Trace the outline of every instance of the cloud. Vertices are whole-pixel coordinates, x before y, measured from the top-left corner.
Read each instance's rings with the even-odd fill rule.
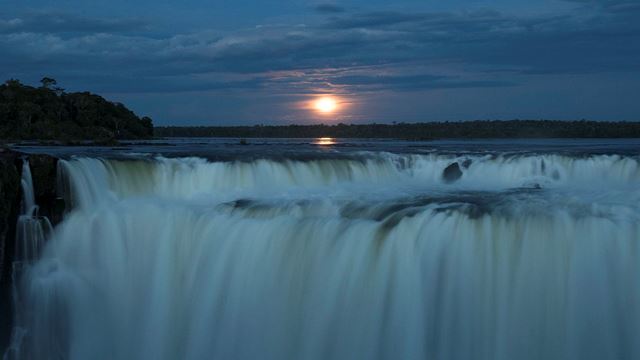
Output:
[[[342,13],[346,11],[346,9],[340,6],[332,4],[321,4],[319,5],[318,5],[314,8],[317,12],[322,13],[331,14]]]
[[[353,29],[357,28],[366,29],[406,29],[410,31],[414,31],[422,29],[447,29],[452,30],[458,26],[474,26],[474,28],[465,28],[465,30],[483,30],[480,27],[488,28],[492,26],[500,26],[518,20],[515,18],[505,16],[495,10],[483,10],[469,11],[460,13],[446,12],[414,12],[382,11],[357,13],[346,16],[333,17],[324,25],[326,28],[341,29]]]
[[[613,13],[625,14],[634,13],[640,12],[640,2],[636,1],[622,0],[565,0],[565,1],[582,4],[585,6],[589,6],[599,8],[606,12]]]
[[[355,14],[350,16],[332,19],[327,25],[327,27],[341,29],[364,28],[373,28],[404,23],[417,22],[425,20],[431,17],[440,17],[440,14],[420,14],[404,13],[392,11],[386,11],[384,12],[371,12]]]
[[[114,82],[113,76],[94,76],[88,78],[76,79],[85,81],[90,80],[96,90],[94,91],[109,93],[118,93],[122,94],[129,93],[157,94],[172,93],[207,92],[223,91],[229,93],[236,91],[258,90],[266,86],[267,79],[260,77],[249,77],[245,80],[219,79],[208,77],[186,77],[182,76],[165,78],[152,76],[148,77],[140,77],[134,82],[130,82],[126,76],[120,77],[119,82]],[[123,82],[129,82],[129,84],[125,89],[118,85]]]
[[[269,89],[280,93],[315,92],[330,89],[344,91],[382,91],[391,89],[418,91],[439,88],[491,87],[512,86],[523,81],[523,77],[545,74],[566,74],[640,70],[640,23],[638,14],[631,12],[617,12],[610,9],[628,5],[628,1],[573,0],[582,9],[566,13],[523,17],[490,10],[458,12],[412,12],[384,11],[344,13],[334,11],[335,16],[322,19],[322,23],[301,25],[270,25],[225,32],[208,29],[190,33],[167,35],[153,32],[150,24],[134,19],[96,19],[67,14],[36,14],[0,18],[0,77],[18,77],[22,74],[61,76],[82,86],[90,84],[112,91],[222,91],[226,89]],[[438,69],[457,67],[457,78]],[[234,74],[241,79],[216,78],[215,74]],[[506,81],[497,75],[500,71],[510,73],[511,79]],[[378,66],[389,72],[380,76]]]
[[[332,84],[355,87],[365,90],[389,90],[400,91],[459,88],[475,88],[516,86],[515,82],[487,80],[461,80],[455,77],[449,76],[426,74],[419,74],[415,75],[388,76],[365,75],[345,76],[337,77],[330,80]]]
[[[0,33],[46,33],[50,34],[63,33],[124,33],[148,30],[149,24],[139,19],[102,19],[86,17],[73,14],[49,12],[36,12],[8,19],[0,19]]]

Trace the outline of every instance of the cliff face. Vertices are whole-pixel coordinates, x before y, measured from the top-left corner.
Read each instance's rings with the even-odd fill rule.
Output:
[[[0,270],[0,284],[4,284],[7,278],[5,263],[8,263],[11,257],[13,238],[15,237],[15,227],[19,210],[21,195],[21,162],[17,154],[3,149],[0,153]]]
[[[57,168],[57,159],[47,155],[27,155],[15,152],[4,148],[0,148],[0,349],[5,349],[9,343],[13,318],[12,299],[11,295],[12,287],[12,266],[15,254],[16,226],[20,212],[20,207],[22,196],[21,177],[23,160],[24,156],[29,159],[33,179],[36,203],[40,206],[39,214],[48,217],[54,225],[61,221],[64,210],[64,203],[57,198],[56,190]]]
[[[20,205],[20,201],[22,193],[21,188],[21,173],[22,163],[18,155],[5,149],[0,149],[0,269],[0,349],[5,349],[9,341],[12,321],[11,282],[12,265],[14,253],[15,231]]]
[[[34,187],[34,192],[36,203],[39,207],[38,215],[46,216],[54,226],[61,221],[64,210],[64,201],[58,197],[57,190],[57,165],[58,159],[51,156],[38,154],[40,155],[28,155]]]

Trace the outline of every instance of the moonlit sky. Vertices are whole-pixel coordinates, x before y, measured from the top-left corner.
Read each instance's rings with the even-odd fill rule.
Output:
[[[356,0],[336,2],[319,2],[308,0],[278,0],[172,1],[0,0],[0,73],[2,80],[16,78],[34,86],[43,75],[53,77],[68,91],[91,91],[127,105],[139,115],[152,116],[156,125],[190,125],[281,124],[343,121],[347,123],[440,121],[527,118],[618,120],[640,120],[640,1],[636,0],[397,0]],[[319,95],[334,95],[341,101],[340,111],[328,117],[309,110],[308,102]]]

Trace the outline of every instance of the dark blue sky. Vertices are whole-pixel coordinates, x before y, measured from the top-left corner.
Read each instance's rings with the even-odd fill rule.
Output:
[[[640,0],[520,0],[498,1],[466,0],[340,1],[285,0],[167,1],[3,0],[0,6],[0,78],[16,78],[33,85],[44,75],[56,78],[61,86],[71,91],[88,90],[126,104],[138,114],[151,116],[157,124],[215,125],[268,123],[277,124],[341,121],[351,123],[376,122],[532,118],[618,120],[640,120]],[[340,112],[330,117],[314,114],[304,105],[318,94],[335,94],[344,104]]]

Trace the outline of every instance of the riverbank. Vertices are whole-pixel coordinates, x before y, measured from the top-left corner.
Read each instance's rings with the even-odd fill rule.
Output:
[[[243,138],[317,138],[322,137],[412,140],[473,139],[520,139],[543,138],[640,138],[640,122],[622,121],[616,122],[592,121],[523,120],[491,121],[470,121],[376,124],[342,124],[272,125],[235,126],[155,126],[154,137],[220,137]]]

